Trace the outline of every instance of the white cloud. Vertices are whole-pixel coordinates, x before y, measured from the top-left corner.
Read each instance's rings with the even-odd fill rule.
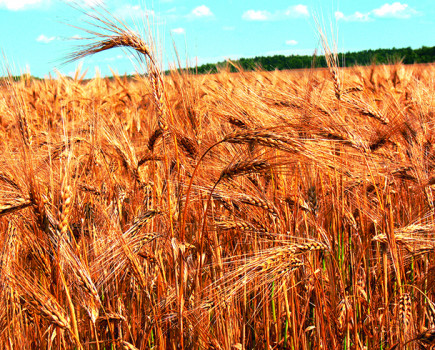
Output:
[[[235,27],[233,26],[224,26],[221,28],[225,31],[234,31],[235,29]]]
[[[408,18],[417,13],[417,11],[411,8],[410,8],[408,4],[402,4],[399,2],[395,2],[391,4],[386,3],[379,8],[375,9],[372,11],[375,16],[380,17],[404,18]]]
[[[288,45],[293,46],[298,44],[298,41],[291,39],[293,40],[288,40],[286,41],[286,45]]]
[[[345,14],[339,11],[335,11],[335,16],[336,20],[341,20],[351,22],[367,22],[372,20],[370,16],[370,13],[362,13],[358,11],[350,15],[343,15]]]
[[[42,34],[40,35],[36,38],[37,43],[38,42],[39,42],[47,44],[57,39],[58,39],[58,38],[54,36],[50,37],[48,37],[43,34]]]
[[[341,20],[345,18],[345,17],[344,13],[340,11],[336,11],[335,14],[336,21],[337,20]]]
[[[273,13],[265,10],[255,10],[251,9],[244,12],[242,16],[242,19],[250,21],[272,21],[283,20],[291,18],[307,17],[309,14],[308,6],[299,4],[297,5],[288,7],[287,9],[274,11]]]
[[[287,16],[294,17],[308,16],[309,14],[308,8],[306,5],[302,5],[301,4],[293,6],[292,6],[288,8],[285,12],[286,17]]]
[[[194,17],[212,17],[213,15],[212,11],[206,6],[204,5],[202,5],[197,7],[192,10],[191,15]]]
[[[6,8],[6,9],[15,11],[18,10],[22,10],[29,6],[41,4],[45,1],[43,0],[0,0],[0,7]]]
[[[249,10],[245,12],[244,12],[242,16],[242,17],[244,20],[255,21],[266,21],[271,19],[272,15],[271,13],[267,11],[255,10]]]
[[[366,22],[374,20],[373,16],[374,17],[383,18],[394,18],[405,19],[418,14],[418,12],[407,4],[402,4],[399,2],[395,2],[391,4],[387,3],[378,8],[374,9],[371,11],[364,13],[357,11],[350,15],[346,15],[342,12],[338,11],[335,12],[335,19],[340,20],[351,22]]]
[[[185,29],[180,27],[181,28],[176,28],[171,30],[172,33],[181,35],[184,34],[185,34]]]

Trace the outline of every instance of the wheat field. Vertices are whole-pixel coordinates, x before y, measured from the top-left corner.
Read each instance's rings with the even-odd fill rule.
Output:
[[[267,72],[263,71],[196,75],[183,69],[164,75],[148,43],[120,24],[100,20],[108,32],[91,32],[95,40],[72,54],[72,60],[121,46],[133,49],[148,68],[145,76],[84,79],[79,69],[74,78],[3,80],[1,88],[0,111],[0,345],[5,349],[427,349],[435,343],[434,193],[435,175],[434,123],[435,103],[435,65],[400,65],[342,68],[326,48],[329,69]]]

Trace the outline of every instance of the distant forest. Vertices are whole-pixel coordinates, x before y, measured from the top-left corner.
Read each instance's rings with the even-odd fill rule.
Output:
[[[293,55],[289,56],[281,55],[275,55],[273,56],[263,56],[251,58],[242,58],[230,61],[236,66],[230,65],[226,61],[213,64],[206,64],[190,69],[199,74],[214,73],[223,68],[227,67],[232,71],[237,71],[236,65],[247,71],[255,70],[259,68],[269,71],[276,70],[297,69],[314,67],[318,68],[327,67],[325,56],[321,55],[317,56],[311,55]],[[395,63],[400,61],[405,64],[422,63],[430,63],[435,62],[435,46],[431,47],[424,46],[418,49],[412,49],[411,47],[386,49],[366,50],[356,52],[338,53],[339,65],[342,67],[348,67],[358,65],[385,64]]]

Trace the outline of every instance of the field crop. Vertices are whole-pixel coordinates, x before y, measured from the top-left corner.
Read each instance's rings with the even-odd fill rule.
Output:
[[[200,76],[177,70],[164,77],[147,44],[130,31],[108,25],[109,35],[94,33],[96,41],[71,57],[81,57],[119,46],[132,47],[148,65],[148,75],[131,78],[120,77],[83,80],[79,71],[73,79],[62,77],[37,81],[24,76],[20,81],[3,81],[0,103],[0,341],[2,348],[155,349],[367,349],[414,348],[430,346],[435,340],[434,188],[435,180],[435,65],[391,65],[340,69],[330,52],[330,69],[293,71],[221,73]]]

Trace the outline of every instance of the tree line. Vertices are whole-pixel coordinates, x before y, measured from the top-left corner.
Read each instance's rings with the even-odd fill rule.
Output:
[[[327,67],[326,59],[324,55],[292,55],[288,56],[282,55],[275,55],[273,56],[259,56],[251,58],[243,58],[229,62],[225,61],[212,64],[211,63],[198,66],[190,70],[200,74],[215,73],[222,69],[226,68],[233,72],[237,72],[239,67],[246,71],[251,71],[257,69],[262,69],[267,71],[276,70],[296,69],[309,68],[313,67],[318,68]],[[344,67],[348,67],[357,65],[388,64],[399,62],[406,64],[435,62],[435,46],[431,47],[424,46],[418,49],[412,49],[411,47],[403,48],[380,49],[341,53],[337,55],[339,66]]]

